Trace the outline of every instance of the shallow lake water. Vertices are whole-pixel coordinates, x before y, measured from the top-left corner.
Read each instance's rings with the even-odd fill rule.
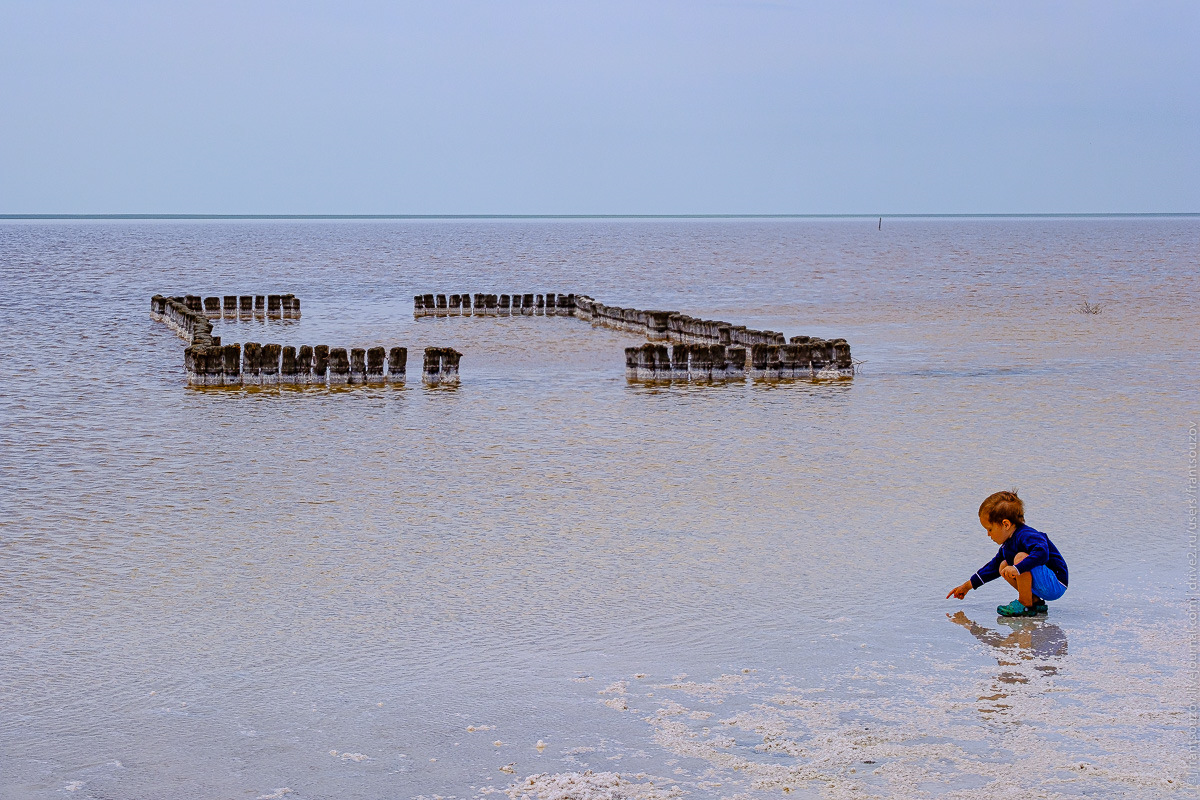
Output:
[[[830,219],[0,222],[0,796],[7,798],[208,798],[621,797],[1186,797],[1196,790],[1195,530],[1188,494],[1198,412],[1200,218],[885,219]],[[572,318],[413,318],[412,295],[424,292],[578,292],[615,305],[671,309],[765,329],[848,339],[861,370],[852,380],[706,385],[628,383],[622,349],[643,340]],[[223,341],[409,347],[409,381],[401,387],[191,389],[185,383],[182,340],[148,316],[150,295],[292,292],[303,300],[301,320],[217,322]],[[942,598],[995,553],[975,516],[983,496],[1018,488],[1031,525],[1050,534],[1070,565],[1070,589],[1045,618],[1003,621],[994,610],[1014,593],[996,582],[958,602]],[[423,387],[420,348],[451,345],[464,353],[458,387]]]

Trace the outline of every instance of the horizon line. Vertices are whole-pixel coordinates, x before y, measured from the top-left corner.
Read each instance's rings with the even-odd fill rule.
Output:
[[[1007,212],[989,213],[824,213],[802,214],[773,213],[687,214],[271,214],[141,213],[80,214],[60,213],[0,213],[0,220],[441,220],[478,220],[561,219],[567,220],[606,219],[874,219],[967,218],[1096,218],[1197,217],[1200,212],[1053,212],[1019,213]]]

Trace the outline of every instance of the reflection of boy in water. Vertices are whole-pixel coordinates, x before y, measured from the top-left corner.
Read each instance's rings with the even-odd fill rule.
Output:
[[[1006,634],[979,625],[960,611],[948,616],[952,621],[965,628],[980,641],[998,650],[1012,653],[1021,660],[1054,659],[1064,657],[1067,653],[1067,638],[1062,629],[1053,623],[1016,620],[1003,622],[1013,629]],[[1056,674],[1055,664],[1036,664],[1034,668],[1046,674]],[[998,655],[1000,666],[1015,666],[1018,662],[1006,661]]]
[[[1057,674],[1056,661],[1067,655],[1067,638],[1062,629],[1052,623],[1018,619],[1003,619],[1001,623],[1013,629],[1007,634],[978,625],[959,610],[953,616],[946,614],[952,621],[968,630],[977,639],[995,649],[994,655],[1000,667],[1017,667],[1023,662],[1034,661],[1032,667],[1043,675],[1050,676]],[[980,695],[978,699],[984,703],[979,710],[988,719],[1001,719],[1012,706],[1008,699],[1012,690],[999,685],[1021,685],[1029,683],[1029,674],[1020,670],[1004,670],[997,675],[992,686],[992,693]]]
[[[996,555],[967,581],[949,591],[947,598],[963,599],[967,592],[1001,576],[1018,591],[1018,599],[997,608],[997,614],[1008,617],[1032,616],[1047,613],[1047,602],[1059,599],[1066,591],[1068,579],[1067,564],[1047,535],[1025,524],[1023,503],[1015,492],[997,492],[985,499],[979,509],[979,520],[990,538],[1000,547]]]

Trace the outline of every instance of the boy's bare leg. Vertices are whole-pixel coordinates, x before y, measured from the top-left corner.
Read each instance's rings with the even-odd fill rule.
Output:
[[[1022,573],[1014,580],[1002,575],[1006,581],[1018,591],[1018,596],[1021,603],[1027,607],[1032,607],[1034,604],[1032,589],[1032,577],[1030,573]],[[1020,563],[1028,554],[1021,552],[1014,556],[1014,562],[1013,566]],[[1001,572],[1007,566],[1007,562],[1002,562],[1000,566]]]

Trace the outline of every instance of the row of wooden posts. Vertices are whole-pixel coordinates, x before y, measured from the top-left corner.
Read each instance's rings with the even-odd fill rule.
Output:
[[[634,379],[708,379],[718,375],[727,380],[750,373],[755,378],[844,377],[854,374],[854,362],[846,339],[827,340],[808,336],[795,336],[788,340],[783,333],[695,317],[675,311],[647,310],[604,304],[584,294],[546,293],[502,294],[427,294],[414,296],[414,316],[493,316],[518,315],[569,316],[643,336],[653,342],[671,342],[701,346],[700,350],[636,347],[626,348],[627,376]],[[718,348],[725,349],[718,357]]]
[[[415,316],[490,316],[513,315],[571,316],[645,336],[651,342],[625,349],[627,377],[636,380],[728,380],[746,377],[773,379],[845,377],[854,374],[854,363],[847,340],[796,336],[789,341],[779,332],[756,330],[719,321],[700,319],[676,312],[610,306],[585,295],[554,293],[474,294],[430,294],[414,296]],[[151,316],[175,330],[189,345],[184,355],[188,382],[194,385],[330,384],[382,383],[404,381],[406,373],[407,348],[331,348],[325,345],[297,347],[254,343],[222,345],[219,337],[213,335],[212,317],[262,314],[269,318],[298,318],[301,301],[293,294],[210,297],[155,295],[151,301]],[[421,375],[429,383],[457,381],[461,353],[451,348],[426,347]]]
[[[568,316],[574,313],[576,295],[547,293],[505,294],[427,294],[414,296],[414,316],[508,316],[512,315],[537,316]]]
[[[188,384],[200,386],[240,385],[333,385],[405,382],[408,351],[403,347],[342,348],[323,345],[294,347],[270,343],[222,344],[220,337],[214,335],[209,312],[215,299],[191,295],[171,297],[156,294],[151,300],[151,317],[173,329],[188,345],[183,354]],[[422,380],[431,384],[458,382],[461,353],[451,348],[426,347],[422,366]],[[266,308],[268,317],[285,318],[285,312],[296,318],[299,314],[299,299],[290,294],[275,295],[225,296],[225,308]]]
[[[347,348],[324,345],[294,347],[248,342],[243,344],[192,345],[185,349],[185,367],[189,384],[199,386],[260,385],[340,385],[402,383],[406,380],[408,350],[404,347]],[[458,382],[461,353],[451,348],[427,347],[424,353],[422,376],[424,382],[432,384]]]
[[[845,376],[853,367],[849,359],[849,347],[843,343],[810,339],[806,342],[781,345],[755,344],[748,348],[738,345],[679,343],[670,344],[649,343],[625,349],[627,377],[634,380],[649,381],[677,380],[700,381],[742,380],[748,375],[754,379],[837,378]]]
[[[188,295],[184,298],[189,307],[197,311],[202,311],[206,316],[214,318],[240,318],[263,317],[281,319],[300,319],[300,300],[292,294],[268,294],[264,295],[228,295],[221,297]]]

